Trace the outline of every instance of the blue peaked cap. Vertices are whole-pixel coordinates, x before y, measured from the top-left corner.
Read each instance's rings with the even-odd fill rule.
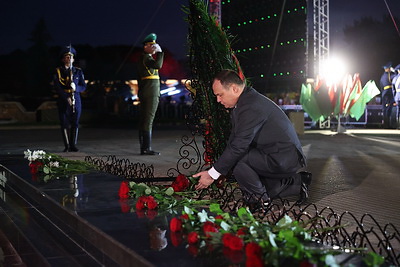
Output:
[[[385,69],[393,67],[392,66],[392,62],[387,62],[386,64],[382,66],[384,70]]]
[[[72,54],[75,58],[76,56],[76,50],[70,45],[63,47],[61,51],[60,56],[62,57],[67,54]]]

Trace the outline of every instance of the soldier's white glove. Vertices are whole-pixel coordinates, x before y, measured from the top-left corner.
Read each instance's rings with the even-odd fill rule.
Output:
[[[162,52],[162,50],[159,44],[155,43],[157,44],[153,44],[154,50],[156,52]]]
[[[71,87],[74,92],[76,90],[76,86],[74,82],[71,82]]]

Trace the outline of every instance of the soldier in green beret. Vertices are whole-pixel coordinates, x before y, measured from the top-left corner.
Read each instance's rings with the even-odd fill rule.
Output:
[[[152,33],[144,38],[143,43],[143,53],[138,62],[138,95],[140,103],[139,137],[140,145],[140,151],[141,155],[160,155],[160,153],[152,150],[151,146],[153,121],[158,107],[160,95],[160,79],[158,71],[162,67],[164,55],[159,44],[156,43],[157,35]]]

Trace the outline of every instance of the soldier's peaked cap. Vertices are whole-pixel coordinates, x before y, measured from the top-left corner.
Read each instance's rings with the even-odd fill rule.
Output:
[[[156,43],[157,35],[155,33],[151,33],[145,37],[143,41],[143,44],[151,43],[154,44]]]
[[[70,54],[74,56],[75,58],[76,54],[76,50],[70,45],[63,47],[61,50],[60,56],[62,57],[67,54]]]
[[[382,66],[384,70],[385,69],[393,67],[392,66],[392,62],[387,62],[386,64]]]

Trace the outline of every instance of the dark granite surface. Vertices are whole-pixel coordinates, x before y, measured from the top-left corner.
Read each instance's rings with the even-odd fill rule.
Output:
[[[110,237],[140,255],[155,266],[224,266],[229,265],[229,261],[224,257],[217,258],[213,257],[195,257],[189,253],[184,242],[178,245],[174,245],[171,239],[173,235],[169,229],[168,224],[173,215],[169,212],[158,211],[158,215],[153,219],[145,217],[140,218],[133,210],[135,202],[131,199],[123,201],[119,199],[118,190],[123,178],[105,173],[99,172],[54,178],[45,182],[41,176],[33,178],[29,170],[28,161],[21,156],[15,155],[10,156],[2,155],[0,159],[0,163],[23,180],[59,204],[60,208],[66,209],[71,215],[82,219]],[[150,232],[156,232],[156,239],[150,239]],[[32,227],[27,220],[27,228]]]

